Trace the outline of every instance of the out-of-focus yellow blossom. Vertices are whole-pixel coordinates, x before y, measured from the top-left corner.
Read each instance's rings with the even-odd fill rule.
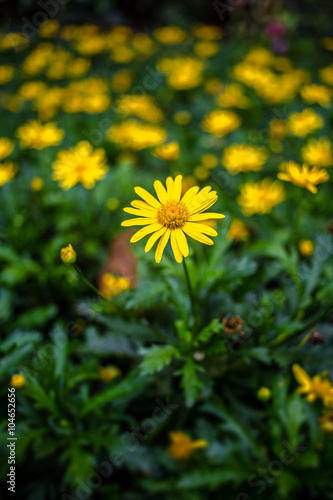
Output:
[[[329,107],[330,105],[332,94],[330,89],[326,87],[321,85],[312,84],[303,87],[300,91],[303,100],[309,104],[313,104],[317,103],[324,107]]]
[[[135,150],[139,150],[147,148],[161,145],[166,139],[167,134],[164,128],[154,125],[140,123],[134,120],[126,120],[121,123],[113,125],[110,128],[107,132],[107,137],[109,140],[118,144],[124,148],[130,148]]]
[[[127,116],[135,116],[140,118],[145,121],[153,123],[157,123],[163,120],[164,116],[160,108],[156,104],[153,98],[146,94],[144,95],[124,95],[119,98],[116,104],[116,112],[122,115]]]
[[[204,59],[209,58],[215,55],[219,50],[219,44],[215,42],[211,41],[200,41],[195,44],[193,48],[194,51],[197,56]]]
[[[192,28],[192,33],[198,38],[200,38],[204,40],[212,40],[210,41],[222,39],[223,33],[223,32],[220,27],[212,25],[197,25]]]
[[[267,401],[271,396],[271,392],[269,388],[265,387],[261,387],[258,391],[257,394],[258,398],[263,401]]]
[[[189,111],[184,110],[180,110],[174,113],[174,121],[179,125],[186,125],[191,121],[192,117],[192,116]]]
[[[287,133],[287,122],[281,119],[272,119],[269,123],[269,134],[271,139],[274,140],[280,141],[284,139],[284,138]]]
[[[288,118],[288,129],[290,133],[296,136],[300,137],[304,137],[311,133],[316,131],[324,126],[324,122],[323,118],[319,115],[311,108],[305,108],[302,112],[298,113],[291,113]]]
[[[15,145],[13,141],[7,138],[0,138],[0,160],[2,160],[10,155],[14,149],[14,145]]]
[[[51,146],[55,146],[59,144],[63,139],[65,134],[64,130],[58,128],[55,122],[51,122],[43,124],[36,120],[32,120],[18,128],[16,135],[20,140],[20,144],[21,148],[31,148],[41,150]]]
[[[23,63],[22,69],[24,74],[28,76],[33,76],[41,72],[49,63],[51,59],[54,50],[54,46],[49,42],[45,42],[38,45],[34,50],[30,52],[26,58]]]
[[[309,139],[305,146],[302,149],[302,157],[305,162],[310,165],[315,165],[318,167],[330,167],[333,163],[333,155],[332,148],[330,140],[324,137],[321,137],[317,139]]]
[[[98,367],[99,373],[100,378],[105,382],[108,383],[110,382],[121,375],[121,371],[115,366],[109,365],[111,366],[104,367],[100,366]]]
[[[333,51],[333,38],[329,37],[324,37],[321,39],[321,43],[324,48],[330,51]]]
[[[120,205],[120,202],[118,198],[116,198],[112,197],[114,198],[109,198],[107,201],[106,206],[108,210],[113,211],[117,209]]]
[[[168,448],[169,452],[175,460],[185,460],[189,459],[195,450],[200,448],[204,448],[208,446],[208,442],[202,439],[194,441],[188,436],[181,431],[173,431],[169,433],[169,436],[171,443]]]
[[[249,181],[240,186],[240,194],[237,199],[237,201],[240,206],[242,211],[246,216],[250,216],[256,214],[260,215],[270,213],[274,207],[284,201],[285,197],[285,193],[283,185],[278,181],[273,180],[269,178],[266,178],[259,182]]]
[[[224,91],[224,85],[220,79],[216,78],[208,78],[204,83],[204,89],[211,95],[215,95],[215,96]]]
[[[25,379],[23,375],[19,374],[16,374],[11,377],[11,381],[10,383],[11,387],[18,388],[20,388],[24,386],[25,384]]]
[[[249,86],[254,88],[256,87],[260,88],[269,81],[275,76],[270,70],[265,67],[259,67],[249,63],[242,61],[234,66],[230,71],[232,77],[241,82]]]
[[[1,164],[0,165],[0,187],[9,182],[13,179],[18,169],[16,165],[12,162],[5,162]]]
[[[60,38],[67,41],[74,40],[77,35],[79,27],[75,25],[69,24],[68,24],[63,27],[62,28],[60,32]]]
[[[200,165],[195,167],[193,172],[195,177],[199,180],[205,180],[209,177],[210,173],[208,169],[203,166]]]
[[[281,180],[293,183],[293,184],[307,189],[311,192],[315,194],[318,192],[317,185],[321,183],[325,182],[329,179],[329,175],[325,169],[320,169],[316,167],[309,167],[308,165],[304,164],[301,166],[292,161],[284,163],[280,164],[281,171],[278,175],[278,178]]]
[[[133,37],[131,41],[132,45],[137,53],[147,56],[149,56],[154,52],[156,44],[154,42],[147,34],[143,33],[138,33],[133,36]]]
[[[292,368],[295,377],[300,386],[297,390],[298,393],[303,394],[307,394],[307,401],[311,403],[315,401],[318,398],[322,399],[324,402],[333,395],[333,388],[331,382],[327,378],[323,378],[319,375],[315,375],[312,379],[303,368],[297,364],[294,364]]]
[[[102,293],[104,297],[110,300],[115,296],[131,288],[131,284],[128,278],[122,276],[118,277],[111,273],[105,273],[102,277],[101,289],[101,293]]]
[[[235,83],[233,84],[225,85],[220,93],[217,95],[216,102],[219,106],[227,108],[231,107],[235,107],[239,108],[244,109],[248,108],[250,106],[250,102],[248,98],[243,94],[243,87],[239,84]]]
[[[313,254],[314,250],[314,246],[312,241],[310,240],[301,240],[299,243],[299,248],[300,254],[304,257],[311,257]]]
[[[37,97],[34,102],[34,109],[38,110],[39,118],[44,121],[52,119],[56,114],[60,106],[63,102],[65,91],[62,87],[53,87],[52,88],[48,88]]]
[[[90,59],[80,57],[74,59],[70,61],[66,68],[66,75],[70,78],[79,78],[83,76],[89,69],[91,65],[91,63]]]
[[[241,219],[235,218],[232,222],[229,230],[227,236],[228,239],[233,239],[237,242],[239,241],[246,240],[249,236],[249,232],[247,229],[245,224]]]
[[[179,57],[175,58],[166,58],[159,61],[158,68],[163,72],[167,74],[167,82],[169,86],[177,90],[184,90],[194,88],[201,84],[202,80],[203,64],[199,59],[188,57]]]
[[[324,416],[319,419],[319,424],[323,431],[324,430],[326,432],[333,433],[333,412],[329,412],[325,414],[324,415]]]
[[[4,84],[10,81],[11,81],[14,76],[15,72],[15,70],[14,66],[8,65],[0,65],[0,85]]]
[[[81,183],[87,189],[92,189],[97,181],[101,179],[105,176],[108,169],[106,162],[106,157],[104,149],[100,148],[94,150],[91,144],[87,141],[82,141],[68,150],[63,150],[59,151],[55,160],[52,165],[53,174],[52,176],[53,180],[58,181],[61,187],[65,190],[72,188],[76,184]]]
[[[121,45],[117,46],[111,51],[110,56],[113,61],[119,64],[125,64],[131,62],[135,56],[135,53],[133,49],[125,45]]]
[[[81,37],[76,41],[75,45],[75,49],[82,54],[87,56],[91,56],[99,53],[106,49],[106,41],[105,37],[101,34],[97,33],[93,35],[88,35]]]
[[[44,38],[52,38],[58,33],[59,29],[59,23],[57,20],[53,19],[49,19],[40,26],[39,31],[40,36]]]
[[[164,26],[166,27],[161,27],[154,30],[154,37],[161,43],[165,45],[176,45],[182,43],[186,38],[186,31],[177,26]]]
[[[110,82],[111,88],[112,90],[118,93],[121,92],[126,92],[130,87],[133,81],[134,76],[132,71],[125,69],[119,71],[115,73],[111,79],[111,84]]]
[[[64,110],[69,113],[76,113],[82,111],[88,113],[100,113],[105,111],[109,108],[111,101],[109,94],[107,82],[103,79],[99,78],[87,78],[82,80],[71,82],[66,89],[65,87],[62,101],[63,101],[62,105]]]
[[[285,57],[276,57],[273,63],[274,68],[278,71],[285,72],[291,72],[293,69],[291,61]]]
[[[68,246],[62,248],[60,252],[60,257],[63,262],[67,264],[71,264],[75,263],[76,259],[76,253],[71,244],[66,245]]]
[[[299,74],[295,72],[287,73],[280,76],[275,75],[271,74],[270,76],[267,75],[266,81],[260,82],[260,81],[255,83],[254,88],[257,94],[266,100],[270,105],[276,104],[283,102],[288,101],[294,98],[296,94],[298,89],[302,82],[302,80]]]
[[[45,184],[42,178],[40,177],[35,177],[31,180],[30,185],[31,190],[37,192],[42,190]]]
[[[330,66],[323,68],[320,70],[319,71],[319,75],[322,81],[327,84],[333,86],[333,64],[330,65]]]
[[[155,149],[152,153],[155,156],[163,160],[170,161],[177,159],[179,155],[179,143],[172,141],[174,142],[167,143],[169,144],[162,145]]]
[[[211,153],[205,153],[201,158],[201,163],[205,168],[209,169],[213,169],[218,166],[218,157],[215,155]]]
[[[237,174],[241,172],[256,171],[262,170],[263,166],[267,159],[268,155],[264,149],[247,144],[234,144],[224,149],[222,160],[222,165],[233,175]]]
[[[32,100],[38,97],[42,92],[46,90],[47,86],[45,82],[39,81],[30,81],[22,84],[18,91],[18,96],[23,99],[26,100]]]
[[[12,32],[4,35],[0,33],[0,50],[7,50],[15,48],[17,50],[23,50],[29,45],[30,41],[30,39],[19,32]]]
[[[275,58],[274,57],[273,53],[268,50],[268,49],[261,47],[253,47],[248,53],[244,60],[245,63],[252,64],[256,66],[265,66],[269,65],[273,63]]]
[[[116,47],[127,43],[131,37],[133,33],[132,29],[128,26],[121,25],[117,25],[111,29],[109,33],[106,37],[107,43],[107,47],[112,49]]]
[[[205,131],[215,135],[218,137],[222,137],[240,127],[241,121],[237,114],[231,111],[227,110],[219,110],[217,109],[205,115],[202,122],[202,127]]]

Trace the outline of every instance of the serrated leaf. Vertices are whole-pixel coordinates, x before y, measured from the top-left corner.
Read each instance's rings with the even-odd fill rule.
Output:
[[[160,371],[171,363],[173,356],[179,358],[180,354],[177,348],[170,345],[164,346],[154,346],[151,348],[140,351],[143,352],[145,356],[143,360],[140,365],[141,373],[144,375],[148,375]]]

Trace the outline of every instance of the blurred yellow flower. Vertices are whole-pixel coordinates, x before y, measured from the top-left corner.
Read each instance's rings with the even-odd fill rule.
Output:
[[[331,382],[327,379],[323,378],[319,375],[314,376],[311,380],[311,378],[302,367],[295,363],[292,368],[295,377],[300,386],[297,390],[298,393],[303,394],[307,394],[307,398],[308,402],[312,403],[318,398],[322,398],[325,404],[325,399],[332,397],[333,393],[333,388]]]
[[[209,170],[206,167],[199,165],[195,167],[193,172],[196,179],[200,180],[204,180],[208,178],[210,174]]]
[[[193,49],[196,55],[201,58],[206,59],[204,58],[209,58],[216,54],[219,50],[219,45],[216,43],[212,41],[199,41],[194,45]]]
[[[6,50],[14,48],[17,50],[21,50],[26,49],[30,42],[30,39],[26,36],[19,32],[9,32],[11,33],[4,34],[0,34],[0,50]]]
[[[71,244],[68,244],[68,246],[62,248],[60,252],[60,257],[63,262],[67,264],[71,264],[75,263],[76,259],[76,253]]]
[[[18,91],[18,96],[23,99],[27,100],[31,100],[36,98],[47,88],[47,84],[45,82],[39,81],[30,81],[22,84]]]
[[[108,383],[117,377],[121,376],[121,371],[115,366],[109,365],[111,366],[104,367],[100,366],[98,367],[99,373],[100,378],[107,383]]]
[[[112,49],[112,50],[110,54],[110,58],[115,62],[119,64],[125,64],[131,62],[135,56],[135,53],[133,49],[125,45],[119,45]]]
[[[274,56],[272,52],[271,52],[267,49],[263,47],[252,47],[246,56],[244,60],[244,62],[255,65],[256,66],[266,66],[272,64],[274,61]]]
[[[186,32],[178,26],[164,26],[166,27],[161,27],[154,30],[154,37],[161,43],[165,45],[174,45],[182,43],[186,38]]]
[[[152,233],[145,246],[145,252],[149,252],[160,237],[155,253],[155,261],[159,263],[166,245],[170,239],[174,256],[177,262],[181,263],[189,254],[189,250],[186,235],[204,244],[213,245],[213,241],[207,236],[217,236],[217,231],[201,223],[205,220],[224,218],[223,214],[204,212],[217,201],[218,197],[216,191],[212,191],[210,186],[201,189],[197,186],[190,188],[181,198],[182,188],[182,176],[178,175],[174,180],[169,176],[166,181],[167,190],[160,181],[156,180],[154,186],[158,199],[153,196],[141,187],[136,187],[135,191],[144,201],[135,200],[131,203],[132,207],[124,208],[125,212],[139,216],[122,222],[122,226],[132,226],[139,225],[146,226],[134,234],[130,241],[133,243]]]
[[[21,388],[25,383],[25,378],[20,374],[16,374],[11,377],[11,381],[10,383],[11,387],[17,388]]]
[[[200,38],[206,40],[218,40],[222,38],[223,34],[223,32],[220,27],[212,25],[202,25],[201,24],[194,26],[192,29],[192,33],[198,38]]]
[[[263,401],[269,400],[271,396],[271,392],[269,388],[265,387],[261,387],[258,391],[257,394],[258,398]]]
[[[94,187],[96,182],[104,177],[108,169],[106,162],[106,157],[104,149],[100,148],[94,150],[91,144],[87,141],[82,141],[68,150],[63,150],[59,151],[55,160],[52,165],[53,174],[52,179],[59,182],[60,186],[65,190],[72,188],[76,184],[81,183],[85,188],[90,189]]]
[[[201,163],[205,168],[209,169],[213,169],[218,166],[218,160],[217,156],[211,153],[205,153],[201,158]]]
[[[118,124],[112,125],[107,132],[107,137],[109,140],[118,144],[124,148],[130,148],[135,150],[139,150],[160,145],[165,141],[167,134],[164,128],[154,125],[140,123],[134,120],[127,120]]]
[[[190,458],[195,449],[203,448],[207,447],[209,443],[204,439],[194,441],[188,436],[181,431],[173,431],[169,433],[169,436],[171,443],[168,448],[169,452],[175,460],[186,460]]]
[[[21,148],[31,148],[41,150],[51,146],[55,146],[59,144],[63,139],[65,134],[64,130],[57,128],[56,123],[52,122],[44,124],[36,120],[32,120],[18,128],[16,135],[20,140],[20,144]]]
[[[240,194],[237,199],[237,201],[241,208],[243,213],[247,216],[250,216],[254,214],[261,214],[259,215],[270,213],[274,207],[284,201],[285,197],[285,194],[283,186],[280,182],[267,178],[259,182],[249,181],[240,186]]]
[[[281,119],[272,119],[269,123],[269,133],[270,137],[272,140],[281,141],[285,136],[287,132],[287,122]]]
[[[330,65],[330,66],[323,68],[320,70],[319,71],[319,75],[322,81],[327,84],[332,86],[333,84],[333,64]]]
[[[302,157],[305,162],[310,165],[315,165],[318,167],[330,167],[333,163],[333,154],[332,150],[331,141],[325,137],[321,137],[317,139],[309,139],[305,146],[303,146],[302,151]]]
[[[323,431],[324,430],[326,432],[333,433],[333,412],[329,412],[325,414],[324,415],[324,416],[319,419],[319,424]]]
[[[324,107],[330,107],[331,98],[332,94],[330,89],[326,87],[321,85],[312,84],[303,87],[300,91],[302,97],[308,104],[312,104],[317,103]]]
[[[112,197],[114,198],[109,198],[107,201],[106,206],[108,210],[113,211],[117,209],[120,205],[120,202],[118,198],[116,198]]]
[[[201,84],[202,80],[203,64],[199,59],[188,57],[179,57],[175,58],[166,58],[159,61],[158,68],[163,72],[167,74],[167,82],[169,86],[177,90],[184,90],[194,88]]]
[[[167,144],[162,145],[155,149],[152,153],[155,156],[163,160],[170,161],[177,159],[179,155],[179,143],[173,141]]]
[[[226,85],[222,87],[222,91],[217,95],[216,101],[218,105],[225,108],[234,107],[245,109],[250,106],[250,102],[248,98],[243,94],[243,89],[241,85],[237,83]]]
[[[156,44],[155,43],[146,33],[138,33],[133,36],[133,37],[131,41],[132,45],[136,51],[138,53],[147,56],[151,55],[154,52]]]
[[[205,131],[215,135],[218,137],[221,137],[231,132],[240,127],[241,121],[237,114],[231,111],[225,110],[213,110],[213,111],[205,115],[202,122],[202,127]]]
[[[300,254],[304,257],[311,257],[313,254],[314,250],[314,246],[312,241],[310,240],[301,240],[299,243],[299,248]]]
[[[127,116],[135,116],[140,118],[145,121],[155,123],[159,122],[163,120],[164,116],[160,108],[156,104],[152,97],[146,94],[147,95],[124,95],[119,98],[116,104],[116,112],[122,115]]]
[[[288,126],[289,132],[296,136],[300,137],[304,137],[309,134],[323,127],[324,121],[321,116],[316,113],[312,108],[307,108],[299,113],[295,112],[290,114],[288,118]]]
[[[39,29],[39,33],[41,37],[46,38],[54,38],[58,31],[60,26],[58,21],[54,19],[49,19],[42,24]]]
[[[44,182],[42,178],[38,177],[35,177],[31,180],[30,185],[31,190],[37,192],[43,189],[45,183]]]
[[[12,162],[7,161],[9,162],[0,163],[0,187],[9,182],[13,179],[18,169],[16,165]]]
[[[308,165],[304,164],[301,166],[292,161],[284,163],[280,164],[281,171],[278,175],[278,179],[285,181],[290,182],[297,186],[305,188],[315,194],[318,190],[316,186],[317,184],[325,182],[329,179],[329,175],[325,169],[320,169],[316,167],[309,167]]]
[[[75,49],[82,54],[90,56],[97,54],[101,52],[106,49],[106,39],[103,34],[97,33],[93,34],[88,34],[79,38],[75,43]]]
[[[80,57],[74,59],[70,61],[66,68],[66,75],[70,78],[79,78],[83,76],[89,69],[91,65],[91,63],[90,59]]]
[[[256,171],[262,170],[263,166],[268,158],[268,155],[264,149],[247,144],[233,144],[225,149],[222,158],[222,165],[233,175],[237,174],[241,172]]]
[[[184,110],[180,110],[174,113],[174,120],[177,124],[181,125],[185,125],[189,123],[191,121],[192,117],[190,113],[188,111]]]
[[[130,289],[131,285],[130,280],[127,278],[122,276],[118,277],[111,273],[106,273],[102,275],[101,292],[106,299],[110,299],[126,290]]]
[[[237,242],[239,241],[246,240],[249,236],[249,232],[247,229],[245,224],[241,219],[235,218],[232,222],[229,230],[227,236],[228,239],[233,239]]]
[[[14,145],[15,145],[13,141],[7,138],[0,138],[0,160],[1,160],[7,157],[11,154],[14,149]]]
[[[134,76],[132,71],[126,69],[122,69],[115,73],[111,79],[111,89],[115,92],[119,93],[128,91],[132,83]]]
[[[0,65],[0,83],[1,85],[6,83],[10,81],[13,77],[15,73],[15,69],[14,66],[6,65]]]

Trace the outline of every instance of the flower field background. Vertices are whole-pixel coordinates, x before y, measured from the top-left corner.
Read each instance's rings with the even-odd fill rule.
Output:
[[[273,2],[265,11],[258,2],[213,2],[207,23],[170,16],[162,1],[166,22],[156,17],[145,30],[123,19],[105,25],[101,19],[113,10],[98,1],[56,17],[41,8],[11,27],[3,26],[0,35],[0,288],[1,355],[0,478],[4,496],[9,490],[7,388],[15,388],[16,496],[25,500],[196,499],[332,499],[333,419],[333,260],[332,139],[333,35],[324,11],[319,13],[317,26],[311,26],[308,1],[303,14]]]

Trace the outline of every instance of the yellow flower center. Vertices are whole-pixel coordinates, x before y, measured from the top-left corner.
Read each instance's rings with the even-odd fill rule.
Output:
[[[161,206],[158,212],[157,217],[158,221],[165,227],[169,229],[174,229],[183,227],[186,222],[187,222],[189,217],[189,213],[188,209],[184,203],[180,202],[173,201],[169,201]]]

